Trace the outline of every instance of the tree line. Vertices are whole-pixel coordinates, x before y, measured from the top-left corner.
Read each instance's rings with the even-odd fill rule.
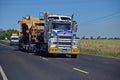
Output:
[[[96,39],[117,39],[115,40],[120,39],[120,37],[100,37],[102,36],[94,37],[92,36],[88,38],[89,37],[84,36],[80,39],[88,40],[89,39],[93,40]]]
[[[0,30],[0,40],[4,40],[5,38],[9,39],[13,32],[14,33],[19,33],[19,31],[15,29],[11,29],[3,30],[1,27]],[[90,39],[94,39],[92,40],[97,39],[117,39],[115,40],[120,39],[120,37],[100,37],[102,36],[94,37],[92,36],[88,38],[89,37],[84,36],[79,39],[86,39],[84,40]]]
[[[4,30],[1,28],[0,29],[0,40],[4,40],[5,38],[10,39],[10,37],[12,34],[13,33],[19,33],[18,30],[14,29],[10,29]]]

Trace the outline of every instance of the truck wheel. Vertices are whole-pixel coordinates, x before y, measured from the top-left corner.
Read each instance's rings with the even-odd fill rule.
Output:
[[[47,52],[46,50],[44,55],[47,57],[51,56],[50,55],[48,51]]]
[[[27,49],[27,53],[31,53],[31,50],[29,46]]]
[[[12,44],[9,45],[12,46]]]
[[[72,54],[71,57],[73,58],[77,58],[77,55],[76,54]]]
[[[34,55],[39,55],[39,53],[40,53],[38,49],[36,49],[36,53],[35,51]]]

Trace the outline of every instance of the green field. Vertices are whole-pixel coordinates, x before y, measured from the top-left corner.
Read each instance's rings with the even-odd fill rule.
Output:
[[[120,40],[109,40],[105,39],[107,40],[82,40],[80,41],[81,49],[81,53],[84,53],[93,54],[105,56],[116,57],[120,58]]]

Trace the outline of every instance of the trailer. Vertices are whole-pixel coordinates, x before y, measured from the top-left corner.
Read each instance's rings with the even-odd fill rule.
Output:
[[[42,32],[43,30],[44,32],[44,19],[42,18],[34,18],[30,16],[25,16],[27,17],[22,17],[24,18],[20,21],[18,21],[19,26],[20,24],[19,31],[19,49],[22,50],[29,52],[35,52],[36,50],[36,44],[38,41],[36,37],[37,37],[38,33]]]

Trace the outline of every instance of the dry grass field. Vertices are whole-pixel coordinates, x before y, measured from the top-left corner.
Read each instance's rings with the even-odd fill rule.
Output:
[[[120,40],[81,40],[80,42],[81,48],[81,52],[84,53],[95,54],[105,56],[117,57],[120,58]]]

